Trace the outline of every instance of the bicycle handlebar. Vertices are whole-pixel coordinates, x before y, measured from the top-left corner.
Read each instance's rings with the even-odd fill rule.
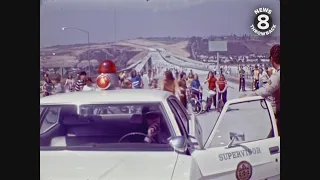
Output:
[[[195,87],[192,87],[190,88],[199,92],[202,92],[202,90],[194,88]]]

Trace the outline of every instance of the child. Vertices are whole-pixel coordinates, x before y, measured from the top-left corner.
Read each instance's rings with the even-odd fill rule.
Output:
[[[151,85],[150,88],[153,89],[159,89],[158,86],[158,79],[154,79],[151,81]]]

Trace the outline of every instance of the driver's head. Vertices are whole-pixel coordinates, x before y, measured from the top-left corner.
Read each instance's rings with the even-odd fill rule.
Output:
[[[150,126],[157,123],[157,124],[160,123],[160,113],[158,112],[152,111],[148,113],[145,115],[145,118],[148,126]]]
[[[157,111],[150,111],[150,108],[146,106],[142,108],[142,114],[148,126],[152,126],[151,125],[156,123],[160,123],[161,115],[161,113]]]

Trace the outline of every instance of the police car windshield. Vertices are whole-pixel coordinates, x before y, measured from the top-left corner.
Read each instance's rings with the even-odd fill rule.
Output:
[[[137,132],[143,135],[132,135],[132,137],[124,138],[121,143],[123,142],[130,143],[143,143],[145,136],[142,134],[147,134],[148,129],[150,126],[149,122],[150,120],[158,119],[159,127],[166,136],[170,137],[167,126],[164,113],[160,107],[160,103],[149,103],[145,104],[137,103],[125,103],[121,104],[86,104],[78,106],[76,105],[51,105],[41,106],[43,112],[40,117],[40,134],[42,146],[84,146],[90,144],[106,144],[119,143],[122,137],[129,133]],[[162,142],[158,141],[153,144],[161,144]],[[59,142],[58,145],[55,143]]]

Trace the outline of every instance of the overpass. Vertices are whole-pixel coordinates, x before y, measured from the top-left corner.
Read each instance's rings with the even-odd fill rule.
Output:
[[[140,71],[143,70],[146,72],[150,69],[152,69],[152,59],[150,54],[146,55],[146,56],[141,59],[143,60],[139,60],[135,63],[125,68],[118,71],[118,72],[125,71],[130,71],[134,69],[138,72],[142,72]]]
[[[156,64],[166,64],[170,66],[174,66],[183,67],[201,70],[206,71],[210,70],[209,69],[208,65],[202,63],[197,61],[192,60],[185,58],[186,59],[179,58],[172,54],[166,51],[149,51],[149,53],[141,60],[140,60],[124,69],[120,70],[122,71],[124,70],[135,69],[139,73],[142,69],[146,72],[150,69]]]
[[[159,65],[166,65],[169,67],[177,67],[178,69],[181,67],[192,69],[195,73],[200,74],[207,74],[207,72],[211,70],[210,69],[209,65],[204,63],[200,62],[187,58],[178,56],[171,53],[163,49],[158,48],[155,52],[154,50],[149,50],[148,54],[145,56],[140,60],[124,69],[120,70],[121,71],[130,71],[134,68],[137,72],[141,72],[142,69],[146,72],[154,66]],[[226,79],[231,82],[236,83],[238,83],[238,80],[237,73],[234,73],[230,74],[225,74]],[[249,79],[246,80],[246,85],[251,88],[252,83],[253,82]],[[231,68],[233,72],[237,72],[237,66],[233,66],[235,67],[231,67]]]
[[[183,67],[201,70],[208,71],[209,69],[208,65],[201,62],[200,62],[190,59],[176,56],[169,52],[159,48],[160,49],[153,50],[150,49],[147,55],[145,56],[140,60],[124,69],[119,70],[122,71],[129,71],[133,69],[135,69],[139,73],[142,69],[146,72],[150,69],[156,64],[166,64],[170,66],[174,66]]]

